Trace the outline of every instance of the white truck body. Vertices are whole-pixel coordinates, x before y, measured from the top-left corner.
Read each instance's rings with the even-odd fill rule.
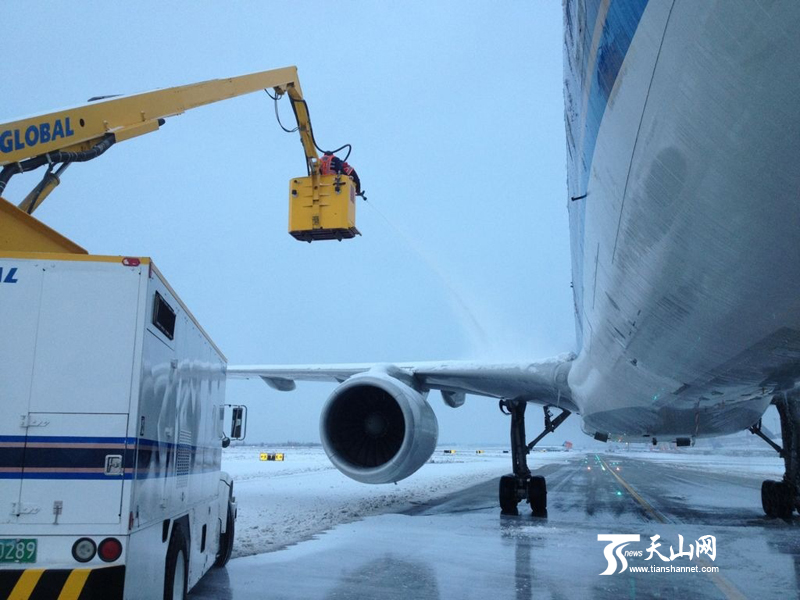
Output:
[[[225,404],[226,360],[149,259],[66,254],[5,254],[0,259],[0,550],[0,597],[25,598],[52,590],[52,598],[163,598],[168,549],[174,537],[185,540],[189,590],[215,562],[227,527],[228,510],[235,512],[231,479],[220,470]],[[89,538],[99,550],[87,563],[73,557],[73,547],[79,538]],[[116,538],[122,545],[121,557],[109,563],[101,559],[100,544],[107,538]]]

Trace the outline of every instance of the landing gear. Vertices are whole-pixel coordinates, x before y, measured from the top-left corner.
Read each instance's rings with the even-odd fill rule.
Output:
[[[753,434],[762,438],[775,449],[784,460],[785,464],[785,473],[782,481],[774,481],[768,480],[763,482],[761,492],[762,506],[766,515],[770,517],[785,518],[791,518],[794,509],[800,510],[800,397],[793,395],[776,395],[772,402],[777,408],[780,418],[783,448],[771,440],[761,431],[761,420],[749,429]]]
[[[519,515],[518,504],[521,500],[527,500],[535,517],[547,517],[547,494],[545,477],[540,476],[532,476],[527,464],[527,456],[534,446],[544,437],[555,430],[571,413],[565,409],[553,420],[550,410],[551,406],[544,406],[544,431],[532,442],[526,443],[524,418],[527,402],[523,400],[500,400],[500,410],[511,417],[511,446],[513,470],[512,474],[501,477],[499,488],[499,496],[502,515]]]

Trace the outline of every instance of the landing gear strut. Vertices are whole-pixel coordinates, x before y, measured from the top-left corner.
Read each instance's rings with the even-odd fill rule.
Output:
[[[785,461],[785,474],[781,481],[768,480],[763,482],[761,492],[762,506],[767,516],[782,518],[791,518],[794,509],[800,510],[800,398],[795,395],[776,395],[772,401],[779,413],[783,446],[782,448],[767,437],[761,430],[761,419],[748,430],[762,438],[774,448]]]
[[[544,431],[530,443],[526,443],[524,418],[527,402],[523,400],[500,400],[500,408],[503,413],[511,416],[511,446],[513,469],[513,474],[501,477],[499,488],[499,495],[502,515],[519,515],[517,506],[520,501],[527,499],[534,516],[547,517],[547,497],[546,482],[544,476],[532,476],[527,463],[527,456],[535,445],[548,434],[554,431],[571,413],[565,409],[553,420],[550,406],[544,406]]]

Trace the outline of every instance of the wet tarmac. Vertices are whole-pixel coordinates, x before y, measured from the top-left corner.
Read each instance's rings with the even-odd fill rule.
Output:
[[[189,596],[191,600],[235,600],[283,598],[362,599],[473,599],[672,598],[783,599],[800,597],[800,517],[789,521],[764,518],[760,505],[761,477],[754,474],[715,474],[711,467],[682,467],[632,458],[624,454],[578,455],[565,464],[552,464],[535,471],[548,479],[548,518],[533,518],[521,503],[519,517],[500,516],[496,480],[484,482],[432,504],[418,506],[402,514],[388,514],[337,527],[323,535],[276,552],[236,559],[223,569],[212,570]],[[611,567],[603,552],[608,543],[597,539],[602,534],[640,535],[616,555],[628,553],[626,570],[615,556],[615,574],[599,575]],[[651,567],[698,569],[694,572],[652,572]],[[677,556],[691,547],[693,556]],[[716,566],[719,572],[700,572]],[[713,555],[709,537],[714,536]]]

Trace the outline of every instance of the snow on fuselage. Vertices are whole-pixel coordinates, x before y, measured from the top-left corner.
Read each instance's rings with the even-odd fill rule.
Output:
[[[800,355],[800,227],[800,169],[797,162],[800,151],[800,66],[798,62],[800,5],[789,1],[775,2],[769,10],[742,0],[699,2],[676,0],[565,0],[565,95],[569,173],[569,207],[578,352],[568,379],[587,431],[628,437],[718,435],[745,429],[760,417],[775,392],[795,386]]]

